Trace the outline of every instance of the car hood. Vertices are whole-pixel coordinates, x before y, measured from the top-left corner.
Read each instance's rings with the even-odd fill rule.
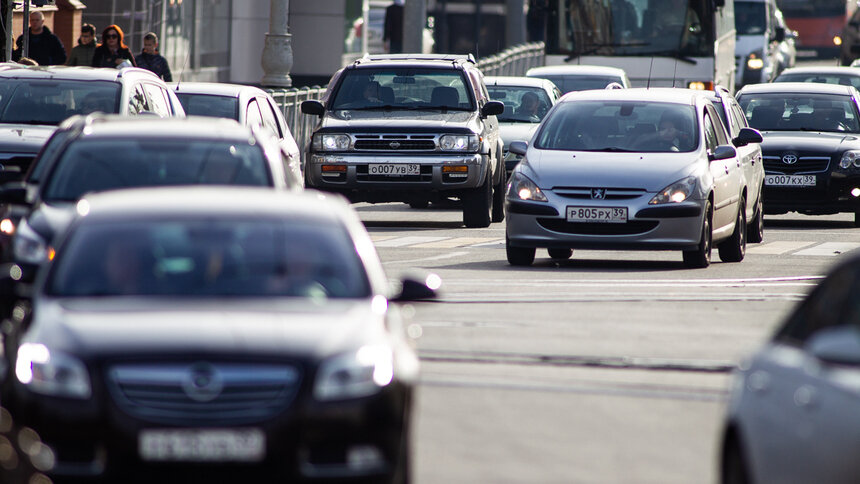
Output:
[[[327,131],[342,130],[347,132],[358,131],[387,132],[420,131],[434,132],[440,129],[451,128],[463,128],[471,125],[477,116],[473,112],[461,111],[451,111],[444,113],[439,110],[418,110],[414,111],[398,110],[387,111],[379,110],[365,111],[341,110],[327,113],[321,127]]]
[[[218,299],[210,298],[197,300],[144,297],[106,297],[45,300],[35,308],[37,321],[29,338],[45,344],[50,348],[94,358],[118,355],[215,353],[241,355],[263,355],[324,356],[345,351],[377,336],[384,331],[384,316],[374,311],[369,300],[327,301],[323,304],[267,298]]]
[[[553,151],[543,150],[529,150],[528,161],[524,169],[526,173],[541,189],[548,190],[554,187],[594,187],[643,189],[649,192],[656,192],[676,181],[692,174],[699,156],[696,152],[686,153],[625,153]]]
[[[51,241],[55,235],[64,231],[75,217],[75,203],[69,202],[42,202],[37,205],[27,218],[27,223],[46,241]]]
[[[860,137],[856,134],[800,131],[762,131],[763,140],[761,147],[764,153],[773,152],[794,151],[803,152],[838,153],[847,149],[860,149]]]
[[[31,153],[35,155],[41,148],[56,129],[56,126],[44,125],[8,124],[0,124],[0,153]]]
[[[504,144],[505,151],[512,141],[530,141],[535,132],[540,125],[539,123],[499,123],[499,132]]]

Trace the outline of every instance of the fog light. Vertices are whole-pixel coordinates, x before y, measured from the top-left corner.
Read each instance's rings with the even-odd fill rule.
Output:
[[[442,167],[442,173],[447,175],[452,178],[464,178],[468,177],[468,165],[449,165]]]
[[[860,188],[855,187],[850,192],[852,196],[856,197],[860,197]]]
[[[382,466],[386,463],[381,452],[376,446],[369,445],[350,446],[347,451],[347,465],[350,469],[357,470],[370,469]]]
[[[347,165],[321,165],[321,171],[323,176],[338,176],[342,173],[347,173]]]

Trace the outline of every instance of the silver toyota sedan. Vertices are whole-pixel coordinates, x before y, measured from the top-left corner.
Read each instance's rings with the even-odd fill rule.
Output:
[[[732,141],[712,103],[692,90],[656,89],[595,90],[569,93],[550,111],[530,146],[524,142],[511,143],[510,150],[525,157],[512,174],[506,195],[507,222],[506,231],[506,257],[511,265],[530,265],[534,260],[537,248],[547,248],[551,259],[569,259],[573,248],[623,250],[680,250],[686,267],[703,268],[710,264],[712,244],[716,244],[723,262],[738,262],[745,258],[748,184],[734,148],[761,139],[754,130],[744,130]]]

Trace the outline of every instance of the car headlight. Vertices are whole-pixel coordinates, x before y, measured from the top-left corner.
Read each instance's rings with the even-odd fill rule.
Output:
[[[48,251],[47,245],[40,235],[33,230],[23,219],[17,229],[17,233],[12,241],[13,251],[13,255],[16,261],[33,264],[40,264],[46,260]]]
[[[764,63],[763,56],[761,51],[757,51],[750,54],[747,60],[747,68],[754,70],[759,70],[764,67]]]
[[[675,182],[664,189],[650,200],[649,204],[679,203],[685,201],[693,195],[696,189],[697,185],[696,177],[691,176]]]
[[[547,202],[547,199],[538,186],[530,179],[521,173],[516,171],[512,176],[508,186],[507,197],[513,199]]]
[[[313,138],[313,147],[315,151],[344,151],[349,149],[350,143],[350,136],[343,134],[316,134]]]
[[[392,382],[394,373],[393,364],[393,354],[390,348],[383,346],[363,346],[355,352],[337,356],[323,363],[318,372],[314,386],[315,399],[323,401],[356,398],[372,395]]]
[[[470,135],[444,135],[440,137],[439,144],[440,148],[445,151],[478,151],[478,139],[477,135],[472,134]]]
[[[844,152],[838,166],[842,169],[848,169],[852,167],[860,168],[860,151],[856,150],[849,150]]]
[[[90,379],[85,365],[74,357],[60,353],[52,352],[43,344],[24,343],[18,349],[15,372],[17,379],[35,393],[47,395],[80,399],[88,399],[91,395],[91,388]]]

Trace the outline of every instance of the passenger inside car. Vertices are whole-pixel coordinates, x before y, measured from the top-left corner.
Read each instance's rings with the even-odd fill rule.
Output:
[[[649,151],[688,151],[691,139],[690,132],[684,122],[671,112],[665,112],[661,116],[656,132],[649,134],[643,135],[634,141],[634,148]]]

